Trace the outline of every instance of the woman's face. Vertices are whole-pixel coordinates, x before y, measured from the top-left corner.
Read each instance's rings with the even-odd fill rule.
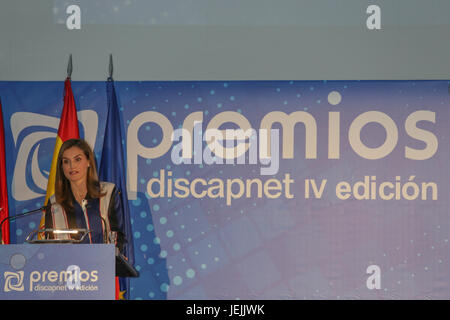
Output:
[[[86,180],[87,176],[88,167],[90,166],[87,158],[83,151],[78,147],[74,146],[64,151],[62,157],[62,166],[65,177],[71,182],[77,182],[81,181]]]

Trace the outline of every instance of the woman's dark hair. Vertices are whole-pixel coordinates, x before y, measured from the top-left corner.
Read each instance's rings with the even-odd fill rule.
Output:
[[[89,166],[87,170],[87,177],[86,181],[87,193],[91,198],[101,198],[106,194],[101,192],[101,190],[96,167],[94,154],[88,143],[82,139],[69,139],[63,143],[58,154],[57,165],[55,180],[55,199],[58,204],[62,205],[65,210],[69,210],[73,209],[73,195],[71,190],[70,181],[65,177],[62,166],[63,165],[62,156],[65,151],[73,147],[77,147],[81,149],[85,155],[89,163]]]

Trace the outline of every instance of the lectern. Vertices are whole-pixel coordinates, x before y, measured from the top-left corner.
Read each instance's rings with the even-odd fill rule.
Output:
[[[7,300],[17,299],[24,300],[46,299],[55,300],[107,300],[115,298],[115,269],[116,263],[115,246],[111,244],[24,244],[20,245],[0,245],[0,300]]]
[[[0,300],[7,300],[18,299],[22,300],[41,299],[59,300],[74,299],[90,300],[95,299],[104,300],[115,299],[115,277],[138,277],[139,273],[119,251],[114,244],[117,236],[116,232],[111,232],[109,241],[104,239],[105,244],[81,244],[85,236],[92,231],[85,229],[45,229],[32,231],[25,240],[29,244],[13,245],[0,245]],[[49,232],[59,236],[51,238],[33,239],[37,234]],[[38,209],[24,214],[5,218],[0,224],[0,231],[2,225],[7,219],[21,217],[42,210]],[[74,240],[70,235],[74,233],[81,235],[80,240]]]

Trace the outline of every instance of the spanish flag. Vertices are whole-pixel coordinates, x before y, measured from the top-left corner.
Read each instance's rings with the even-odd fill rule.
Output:
[[[6,159],[5,146],[4,131],[3,118],[1,102],[0,100],[0,221],[1,221],[9,216],[8,205],[7,182],[6,171]],[[6,221],[2,227],[1,233],[2,237],[1,242],[5,244],[9,244],[10,242],[9,225],[9,221]]]
[[[54,150],[50,172],[48,180],[45,202],[46,206],[50,198],[55,192],[55,180],[58,154],[63,142],[70,139],[79,138],[79,131],[77,115],[74,97],[71,86],[71,80],[68,76],[65,81],[64,98],[64,104],[61,116]],[[45,215],[42,216],[40,224],[40,228],[44,228],[45,221],[44,220]]]

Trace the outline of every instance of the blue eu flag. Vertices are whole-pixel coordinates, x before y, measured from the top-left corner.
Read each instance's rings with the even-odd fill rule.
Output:
[[[125,175],[126,173],[126,168],[124,160],[124,148],[122,143],[123,139],[122,129],[117,98],[115,91],[114,82],[111,76],[106,83],[107,89],[107,104],[108,108],[103,147],[99,171],[99,177],[100,181],[105,181],[114,183],[119,190],[123,207],[123,219],[126,242],[123,253],[127,257],[129,262],[134,266],[134,252],[133,237],[131,229],[131,224],[130,211],[128,202]],[[129,287],[130,283],[128,278],[119,278],[120,290],[124,298],[129,299]]]

